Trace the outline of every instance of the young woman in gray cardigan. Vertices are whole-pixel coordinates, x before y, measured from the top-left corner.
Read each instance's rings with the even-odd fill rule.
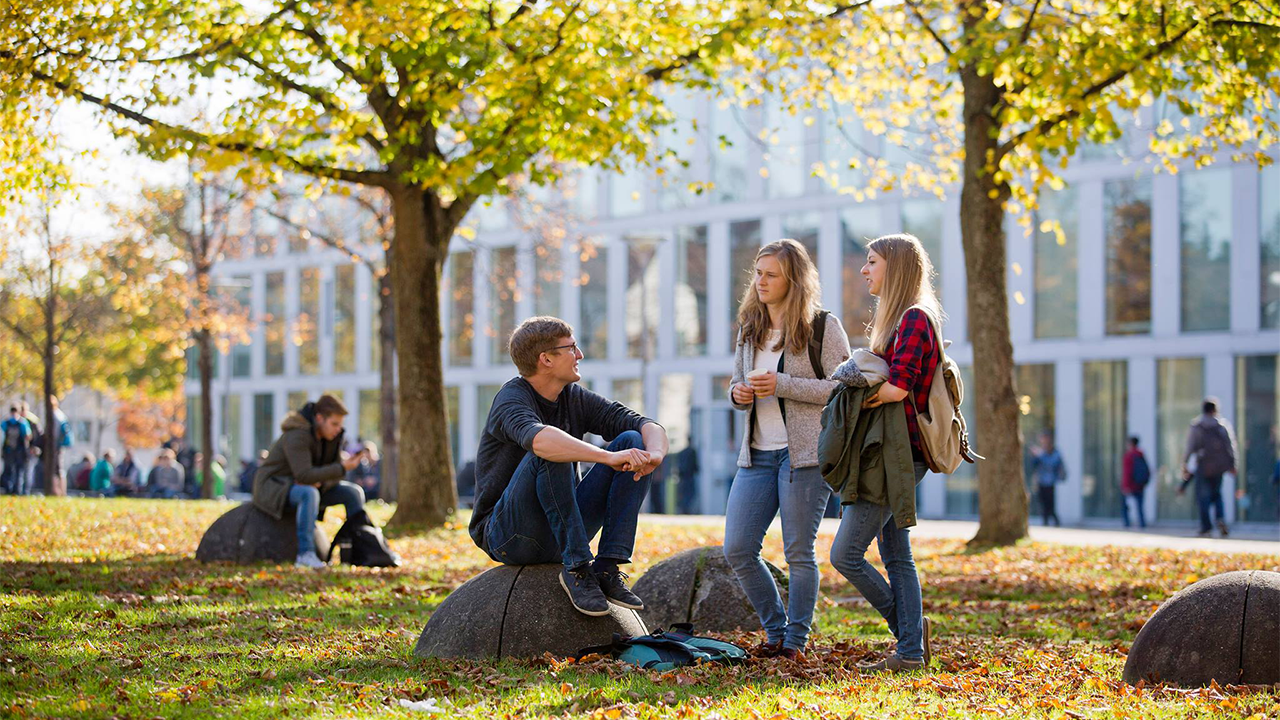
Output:
[[[817,467],[817,444],[823,407],[837,383],[827,378],[850,354],[847,336],[837,317],[819,310],[819,276],[803,245],[787,238],[762,247],[755,260],[753,283],[745,290],[738,312],[739,329],[730,394],[734,407],[750,414],[727,504],[724,553],[759,616],[767,637],[757,654],[794,658],[806,647],[821,578],[814,554],[816,535],[830,492]],[[759,552],[768,527],[781,512],[784,550],[790,576],[787,608]],[[808,346],[815,335],[815,323],[819,323],[821,373],[814,368]]]

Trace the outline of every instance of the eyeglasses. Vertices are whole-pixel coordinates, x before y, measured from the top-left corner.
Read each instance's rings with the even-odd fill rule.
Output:
[[[576,343],[571,343],[569,344],[550,348],[545,352],[549,352],[566,349],[572,349],[574,353],[580,352]]]

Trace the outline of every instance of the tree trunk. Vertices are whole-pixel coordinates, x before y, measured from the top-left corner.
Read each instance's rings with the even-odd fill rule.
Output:
[[[44,490],[47,495],[56,496],[65,496],[67,491],[61,472],[59,453],[61,449],[61,435],[58,422],[54,413],[53,401],[55,385],[56,359],[57,348],[55,344],[57,297],[55,282],[56,277],[52,253],[50,253],[49,282],[49,293],[45,301],[45,348],[43,356],[44,376],[43,380],[46,412],[45,447],[43,453],[44,475]]]
[[[393,292],[400,423],[413,431],[402,434],[399,461],[398,506],[390,523],[401,526],[413,524],[442,525],[456,507],[457,497],[453,474],[445,405],[441,351],[440,284],[443,266],[453,229],[435,197],[419,189],[399,187],[391,191],[395,230],[389,267]]]
[[[198,364],[201,404],[200,410],[201,432],[198,440],[202,454],[202,461],[199,470],[202,481],[200,492],[202,498],[209,499],[214,498],[214,482],[212,467],[216,447],[213,440],[212,413],[212,377],[213,373],[212,362],[213,345],[210,331],[206,327],[195,332],[198,351]],[[204,298],[204,302],[209,302],[208,298]]]
[[[398,439],[396,381],[396,341],[394,303],[391,275],[388,270],[378,280],[380,330],[378,340],[380,344],[380,417],[382,450],[380,464],[380,498],[390,502],[397,501],[399,496],[398,477],[398,460],[399,454]]]
[[[961,70],[964,94],[965,155],[961,205],[961,227],[966,269],[969,336],[973,350],[974,404],[979,450],[988,460],[978,462],[979,531],[970,543],[977,545],[1008,545],[1027,535],[1028,499],[1023,479],[1022,448],[1015,388],[1006,281],[1006,259],[1003,204],[1009,195],[1008,185],[994,180],[987,163],[996,164],[999,130],[993,109],[1001,93],[989,75],[982,75],[971,65]]]

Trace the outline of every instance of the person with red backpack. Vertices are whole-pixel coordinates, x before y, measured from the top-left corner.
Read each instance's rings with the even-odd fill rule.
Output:
[[[1228,422],[1219,417],[1217,398],[1210,396],[1202,402],[1202,415],[1192,422],[1188,434],[1182,468],[1183,482],[1177,491],[1179,495],[1185,494],[1187,486],[1195,482],[1197,504],[1199,508],[1200,526],[1199,537],[1211,537],[1210,511],[1213,511],[1217,527],[1224,538],[1230,533],[1225,521],[1222,491],[1223,474],[1236,472],[1236,444],[1233,432]]]
[[[1130,499],[1134,502],[1139,527],[1145,528],[1146,524],[1144,515],[1143,496],[1150,477],[1150,467],[1139,446],[1139,437],[1133,436],[1128,439],[1128,449],[1122,459],[1122,475],[1121,488],[1123,497],[1122,502],[1122,516],[1125,527],[1130,527],[1129,508]]]

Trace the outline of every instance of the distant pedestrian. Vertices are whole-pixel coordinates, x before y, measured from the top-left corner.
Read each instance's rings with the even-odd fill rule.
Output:
[[[112,477],[114,472],[114,453],[113,449],[106,449],[103,454],[101,459],[95,464],[90,472],[88,487],[89,492],[105,495],[110,490]]]
[[[0,486],[5,494],[23,494],[28,455],[28,450],[31,438],[31,428],[28,422],[19,412],[18,405],[10,406],[8,417],[0,423],[0,451],[0,458],[3,462],[3,470],[0,476]]]
[[[111,482],[111,495],[115,497],[124,497],[136,495],[141,485],[141,474],[130,450],[126,448],[124,455],[119,464],[116,465]]]
[[[364,490],[366,500],[379,498],[380,486],[380,458],[376,444],[371,441],[365,441],[355,447],[355,455],[363,454],[360,463],[347,473],[347,480],[358,485]]]
[[[1185,494],[1187,486],[1194,481],[1200,520],[1199,537],[1211,537],[1210,511],[1213,511],[1217,527],[1224,538],[1230,533],[1225,521],[1222,491],[1222,476],[1227,473],[1236,473],[1236,442],[1230,425],[1218,415],[1218,399],[1211,396],[1203,400],[1201,416],[1192,421],[1188,433],[1182,469],[1183,481],[1178,490],[1179,495]],[[1194,472],[1190,466],[1190,461],[1194,458]]]
[[[238,477],[239,491],[245,493],[252,493],[252,488],[253,478],[260,464],[261,460],[265,459],[266,451],[262,451],[258,457],[245,458],[241,459],[241,469]]]
[[[96,457],[91,453],[84,453],[79,460],[68,468],[67,475],[69,488],[82,492],[88,492],[92,471],[96,463]]]
[[[19,406],[19,412],[27,421],[31,428],[31,437],[28,449],[28,460],[24,483],[18,494],[26,494],[33,491],[36,487],[36,475],[40,457],[43,453],[44,435],[39,419],[31,410],[29,405],[26,401],[22,401]]]
[[[679,477],[677,488],[677,500],[680,514],[696,514],[698,507],[698,485],[697,480],[700,470],[698,453],[691,436],[689,441],[685,448],[676,454],[676,466]]]
[[[148,475],[147,484],[150,497],[171,499],[181,497],[185,483],[185,475],[183,467],[176,463],[176,457],[174,451],[169,448],[165,448],[161,452]]]
[[[1060,520],[1056,512],[1056,500],[1055,496],[1056,484],[1065,480],[1066,470],[1064,461],[1055,446],[1052,432],[1046,430],[1040,434],[1038,446],[1032,450],[1033,457],[1031,465],[1033,477],[1035,481],[1044,525],[1052,524],[1060,526]]]
[[[224,466],[226,461],[222,455],[215,455],[211,464],[211,472],[213,479],[213,488],[211,498],[223,498],[225,493],[225,479],[226,475]],[[203,484],[204,480],[203,461],[203,453],[196,452],[193,459],[195,469],[194,490],[190,495],[195,498],[203,497]]]
[[[1122,460],[1122,515],[1125,527],[1130,527],[1129,510],[1129,501],[1134,500],[1139,527],[1146,528],[1144,513],[1143,500],[1146,487],[1150,479],[1150,467],[1139,446],[1139,437],[1129,437],[1128,448]]]

